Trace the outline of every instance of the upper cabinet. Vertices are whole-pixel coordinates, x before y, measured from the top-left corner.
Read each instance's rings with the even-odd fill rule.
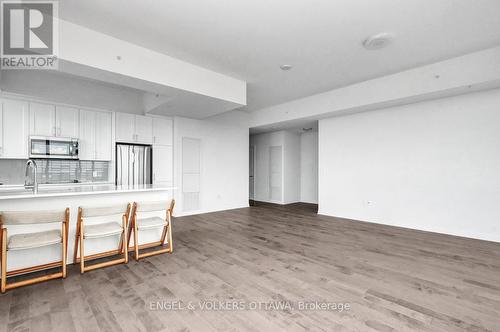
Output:
[[[173,121],[170,119],[159,118],[155,118],[153,122],[153,143],[156,145],[165,145],[169,146],[173,145]]]
[[[105,161],[112,160],[112,114],[107,112],[95,112],[95,139],[96,143],[95,148],[95,160],[100,160]]]
[[[135,142],[135,115],[126,113],[116,113],[116,142]]]
[[[137,115],[136,118],[136,125],[135,129],[136,137],[136,142],[142,143],[149,144],[153,143],[153,137],[152,133],[153,119],[150,117],[141,116]]]
[[[78,132],[79,126],[79,113],[78,109],[69,107],[38,103],[30,103],[29,111],[30,125],[30,135],[39,136],[65,137],[74,138],[78,138],[79,134]]]
[[[56,130],[55,111],[55,106],[53,105],[37,103],[30,103],[29,109],[30,127],[30,135],[41,136],[56,136],[57,134]]]
[[[152,132],[153,128],[153,122],[152,118],[144,116],[130,114],[124,113],[116,113],[116,142],[137,143],[149,144],[153,143],[153,136]]]
[[[27,102],[14,100],[1,100],[0,111],[0,158],[21,159],[26,159],[28,155],[29,117],[28,104]]]
[[[80,124],[79,129],[80,136],[79,143],[79,160],[98,160],[107,161],[112,160],[112,114],[108,112],[93,111],[85,110],[80,110],[79,119]]]
[[[56,136],[60,137],[79,138],[79,110],[75,108],[68,107],[62,106],[56,106]]]

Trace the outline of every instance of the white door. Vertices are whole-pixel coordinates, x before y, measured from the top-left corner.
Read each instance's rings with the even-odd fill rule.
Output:
[[[27,102],[12,100],[2,100],[3,136],[3,141],[1,155],[2,158],[24,159],[28,158],[28,146],[29,126],[28,128],[29,118],[28,104]]]
[[[172,185],[173,181],[173,151],[172,146],[163,146],[155,145],[153,148],[153,184],[165,184]]]
[[[200,209],[200,201],[201,179],[200,173],[201,165],[200,166],[201,158],[201,140],[196,138],[182,137],[182,207],[183,211],[194,211]]]
[[[95,160],[100,160],[107,161],[112,160],[112,114],[105,112],[95,112]]]
[[[172,145],[173,137],[173,121],[170,119],[154,118],[153,123],[153,143],[160,145]]]
[[[95,120],[95,112],[91,111],[84,110],[80,110],[79,123],[79,159],[84,160],[94,160],[95,156]]]
[[[123,113],[116,113],[116,142],[135,143],[135,115],[131,114]]]
[[[30,103],[29,106],[30,128],[30,135],[41,136],[56,136],[55,111],[55,106],[53,105],[37,103]]]
[[[61,137],[74,138],[78,138],[79,126],[79,110],[75,108],[59,106],[56,106],[56,136]]]
[[[269,168],[269,197],[270,201],[275,202],[282,202],[282,176],[283,172],[282,161],[282,146],[270,146],[269,149],[269,161],[270,159]]]
[[[136,123],[135,121],[136,129],[135,131],[136,135],[136,141],[142,143],[149,144],[153,143],[153,122],[151,117],[141,116],[136,116]]]

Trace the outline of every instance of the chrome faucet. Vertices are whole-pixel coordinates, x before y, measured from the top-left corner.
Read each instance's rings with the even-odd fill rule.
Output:
[[[30,159],[26,162],[25,175],[25,189],[32,189],[33,193],[36,194],[38,193],[37,169],[37,165],[35,161],[31,159]],[[33,179],[32,183],[31,179]]]

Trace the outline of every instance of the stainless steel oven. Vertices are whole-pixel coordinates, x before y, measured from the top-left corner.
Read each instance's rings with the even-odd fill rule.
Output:
[[[31,136],[29,142],[29,152],[30,158],[49,159],[78,159],[78,150],[79,144],[77,139],[70,138],[50,137],[45,137]]]

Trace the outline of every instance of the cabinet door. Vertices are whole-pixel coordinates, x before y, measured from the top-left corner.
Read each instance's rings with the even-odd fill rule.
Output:
[[[153,143],[153,136],[152,132],[153,128],[153,123],[152,118],[144,116],[136,116],[136,141],[142,143],[149,144]]]
[[[131,114],[123,113],[116,113],[116,142],[126,142],[131,143],[135,142],[135,115]]]
[[[105,112],[95,112],[95,160],[99,160],[106,161],[112,160],[112,114]]]
[[[160,145],[172,145],[173,137],[173,121],[170,119],[154,118],[153,123],[153,143]]]
[[[24,159],[28,158],[28,145],[29,127],[28,129],[29,117],[28,104],[27,102],[12,100],[2,100],[2,113],[3,141],[1,155],[2,158]]]
[[[84,160],[93,160],[95,157],[95,123],[96,121],[95,112],[91,111],[84,110],[80,110],[79,113],[79,159]]]
[[[30,135],[41,136],[56,136],[55,113],[55,107],[54,105],[35,103],[30,103],[29,106],[30,128]]]
[[[57,106],[56,109],[56,136],[61,137],[78,138],[79,124],[79,113],[78,109],[69,107]]]
[[[153,148],[153,184],[167,184],[172,185],[173,181],[173,151],[172,146],[161,146],[155,145]]]

